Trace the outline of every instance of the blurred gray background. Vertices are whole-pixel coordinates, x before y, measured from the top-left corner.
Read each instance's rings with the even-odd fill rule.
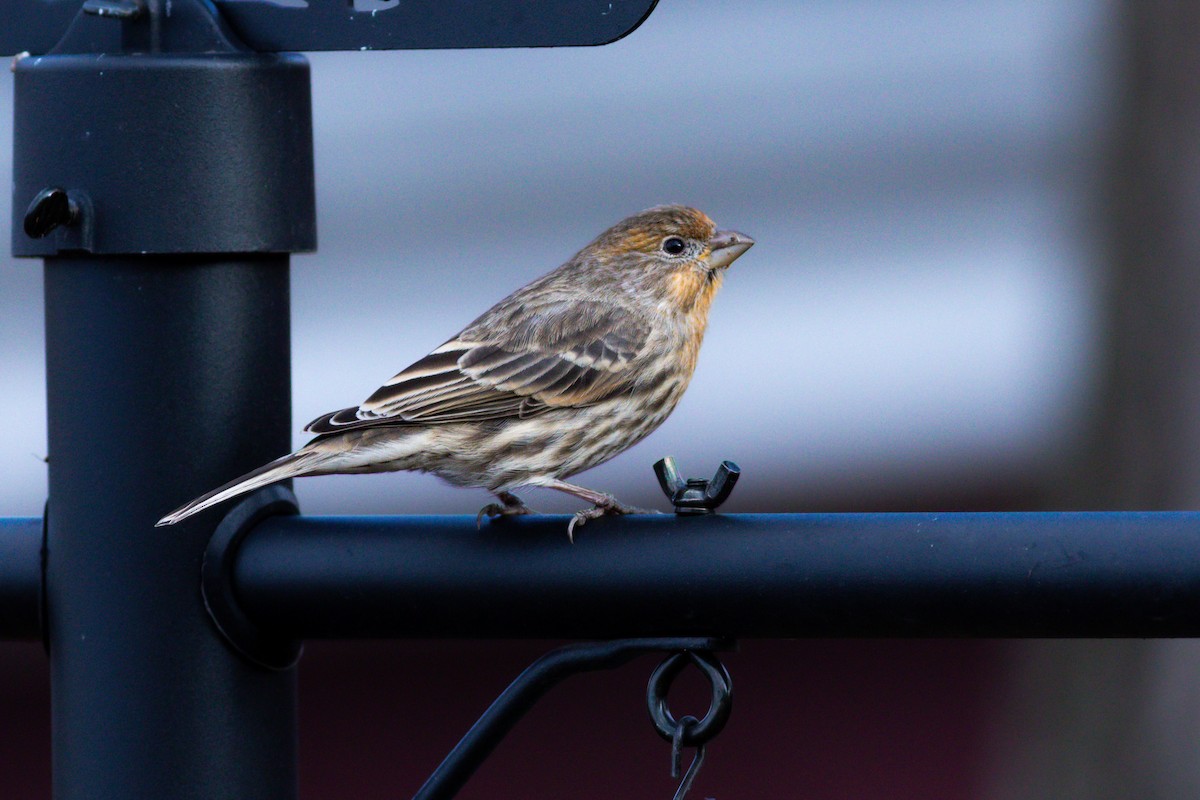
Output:
[[[559,264],[615,220],[654,204],[683,201],[754,237],[759,245],[733,269],[717,302],[694,384],[673,417],[643,445],[579,479],[640,505],[665,506],[649,467],[662,455],[675,454],[688,473],[707,476],[727,457],[745,470],[731,508],[767,510],[847,508],[1023,492],[1056,467],[1079,434],[1081,412],[1095,379],[1097,271],[1087,222],[1108,82],[1110,6],[1097,0],[950,2],[722,2],[665,0],[634,36],[600,49],[313,54],[320,252],[293,259],[294,442],[306,422],[325,411],[352,405],[515,288]],[[0,515],[39,515],[46,490],[39,262],[14,260],[0,247],[5,290],[0,296],[0,416],[10,421],[0,453]],[[306,512],[474,512],[488,499],[422,475],[301,480],[296,489]],[[542,489],[526,498],[538,510],[574,510],[573,500]],[[9,196],[2,195],[0,241],[8,242]],[[10,152],[11,119],[0,120],[0,152]],[[11,108],[11,81],[0,81],[0,106]],[[8,185],[11,164],[0,158],[0,185]]]
[[[633,211],[664,202],[690,203],[759,241],[728,275],[691,390],[671,419],[645,443],[578,480],[640,505],[664,507],[649,466],[663,454],[675,454],[688,474],[707,476],[724,457],[744,467],[732,510],[1107,508],[1193,508],[1200,502],[1200,284],[1200,84],[1200,6],[1135,0],[785,1],[664,0],[640,30],[617,44],[593,49],[313,54],[320,252],[293,259],[294,429],[325,411],[356,403],[508,292],[560,263],[607,226]],[[881,754],[912,742],[913,755],[877,779],[895,798],[1176,798],[1200,794],[1200,650],[1192,642],[1030,642],[975,649],[970,643],[835,648],[780,644],[777,664],[823,664],[779,678],[837,679],[865,710],[849,718],[843,753],[853,769],[865,726],[876,724]],[[10,259],[0,247],[0,415],[7,423],[0,455],[0,516],[39,515],[46,495],[40,265]],[[488,499],[422,475],[303,479],[295,487],[306,513],[474,512]],[[317,646],[305,657],[307,687],[332,663],[325,689],[357,685],[341,652]],[[802,719],[825,692],[784,690],[763,713]],[[535,491],[525,499],[542,511],[574,510],[572,499]],[[412,651],[378,648],[374,664],[413,664]],[[763,776],[753,751],[734,776],[743,785]],[[5,645],[26,662],[25,674],[43,675],[39,654]],[[854,692],[897,671],[898,683],[875,695]],[[8,240],[9,196],[0,193],[0,242]],[[804,796],[857,796],[833,782]],[[0,153],[11,150],[11,120],[0,117]],[[871,712],[896,699],[909,705],[889,716]],[[2,80],[0,106],[11,107],[12,81]],[[9,183],[11,163],[0,158],[0,185]],[[795,797],[786,786],[756,796]]]

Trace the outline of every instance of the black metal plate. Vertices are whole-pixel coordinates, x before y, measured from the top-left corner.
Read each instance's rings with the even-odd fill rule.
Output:
[[[251,49],[261,52],[571,46],[602,45],[619,39],[636,29],[654,8],[656,0],[403,0],[219,0],[215,3],[228,23]],[[26,51],[36,55],[48,52],[59,41],[84,0],[3,0],[0,4],[0,53],[11,54]]]

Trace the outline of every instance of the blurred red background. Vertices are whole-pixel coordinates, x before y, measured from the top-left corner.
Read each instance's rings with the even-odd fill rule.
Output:
[[[828,800],[875,797],[897,800],[957,800],[978,795],[1004,644],[985,641],[765,641],[747,640],[736,652],[722,655],[735,684],[734,711],[727,728],[711,743],[690,797]],[[392,799],[411,796],[495,696],[528,664],[559,642],[420,642],[308,643],[300,667],[300,773],[302,798]],[[648,655],[618,669],[575,676],[545,697],[508,737],[459,795],[464,800],[488,798],[670,798],[678,783],[669,776],[670,746],[654,733],[645,708],[645,685],[660,657]],[[7,798],[49,798],[49,685],[46,658],[39,645],[4,644],[0,652],[0,744],[0,783]],[[707,706],[707,684],[690,668],[679,678],[670,699],[674,714],[701,714]]]

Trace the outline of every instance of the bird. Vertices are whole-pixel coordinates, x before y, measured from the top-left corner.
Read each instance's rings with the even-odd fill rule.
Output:
[[[564,480],[607,461],[657,430],[677,405],[692,378],[714,298],[730,265],[756,243],[751,237],[733,230],[720,230],[704,212],[682,205],[662,205],[634,214],[612,226],[559,267],[510,294],[441,345],[390,379],[359,405],[324,414],[305,426],[316,437],[296,450],[204,494],[163,517],[156,526],[172,525],[215,505],[285,479],[313,475],[407,471],[432,473],[453,485],[488,489],[497,499],[480,510],[477,520],[533,513],[513,491],[531,487],[553,488],[592,504],[572,516],[567,532],[573,542],[576,527],[603,516],[641,512],[609,495]]]

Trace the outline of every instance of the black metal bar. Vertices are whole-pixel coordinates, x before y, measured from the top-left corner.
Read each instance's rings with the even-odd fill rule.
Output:
[[[40,601],[42,578],[41,556],[43,535],[43,520],[39,518],[0,518],[0,639],[19,639],[32,640],[41,638]]]
[[[620,39],[635,30],[653,10],[657,0],[545,0],[533,5],[525,0],[492,0],[484,5],[472,0],[445,0],[423,3],[410,3],[398,0],[375,11],[357,11],[349,0],[310,0],[306,8],[288,7],[271,3],[217,0],[221,10],[242,38],[262,52],[333,50],[573,46],[601,45]]]
[[[695,637],[679,638],[634,639],[572,644],[553,650],[540,658],[520,674],[488,708],[414,796],[414,800],[448,800],[453,797],[522,717],[551,689],[570,676],[586,671],[614,668],[641,654],[658,651],[707,650],[728,648],[729,644],[718,639]]]
[[[637,516],[590,522],[572,546],[566,539],[566,516],[511,518],[476,530],[474,517],[272,517],[260,523],[241,543],[233,574],[243,611],[266,631],[296,638],[413,637],[492,637],[613,638],[626,636],[719,635],[738,637],[864,636],[1200,636],[1200,512],[1158,513],[1045,513],[714,515],[709,517]]]
[[[285,4],[267,0],[215,0],[220,11],[247,45],[257,52],[334,50],[559,46],[607,44],[631,33],[649,15],[658,0],[541,0],[534,4],[525,0],[443,0],[415,3],[398,0],[375,0],[358,8],[352,0],[310,0],[303,4]],[[0,5],[0,55],[26,51],[40,55],[54,48],[84,0],[4,0]]]

